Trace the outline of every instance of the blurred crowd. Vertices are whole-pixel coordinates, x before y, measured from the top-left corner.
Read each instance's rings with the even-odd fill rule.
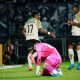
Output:
[[[66,35],[70,35],[70,27],[68,30],[68,26],[66,30],[65,28],[66,24],[65,24],[68,18],[72,18],[73,16],[73,15],[70,8],[71,8],[72,4],[71,3],[67,3],[63,2],[63,3],[58,2],[60,3],[52,2],[54,3],[50,2],[47,2],[47,0],[43,0],[45,1],[38,3],[40,2],[37,2],[33,1],[35,2],[27,1],[23,0],[23,2],[14,2],[16,3],[11,2],[7,3],[9,2],[5,3],[0,3],[0,26],[1,26],[0,28],[1,32],[0,30],[0,35],[4,35],[7,34],[11,36],[18,35],[16,34],[20,32],[20,30],[30,16],[32,12],[38,10],[40,12],[41,16],[41,20],[43,27],[44,28],[50,31],[55,31],[56,35],[56,36],[60,36],[60,37],[64,35],[63,33],[66,33]]]

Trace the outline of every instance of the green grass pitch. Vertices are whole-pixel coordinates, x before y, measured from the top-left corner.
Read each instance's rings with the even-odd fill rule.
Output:
[[[68,66],[69,66],[69,62],[63,62],[61,65],[62,73],[63,71],[63,76],[62,77],[58,77],[46,76],[42,76],[36,77],[35,73],[36,67],[37,66],[33,65],[34,70],[32,71],[28,71],[27,66],[27,64],[22,66],[22,67],[10,69],[0,69],[0,80],[80,80],[80,70],[76,70],[76,67],[75,67],[71,70],[67,70]],[[77,67],[77,63],[76,61],[76,65]],[[42,67],[41,68],[42,70]]]

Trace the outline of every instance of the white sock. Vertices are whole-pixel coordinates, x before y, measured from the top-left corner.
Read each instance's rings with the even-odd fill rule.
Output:
[[[77,50],[78,62],[79,64],[80,62],[80,50]]]
[[[54,74],[52,73],[56,74],[59,72],[54,69],[51,74]]]
[[[57,70],[59,74],[63,75],[61,69],[59,67]]]
[[[73,49],[68,49],[68,51],[70,62],[72,64],[74,64],[74,53]]]

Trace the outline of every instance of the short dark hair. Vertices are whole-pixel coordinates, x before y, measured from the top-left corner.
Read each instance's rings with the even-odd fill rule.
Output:
[[[74,7],[77,8],[79,11],[79,6],[75,4],[72,6],[72,10]]]
[[[36,17],[34,16],[39,14],[39,12],[38,11],[34,11],[32,14],[32,17]]]

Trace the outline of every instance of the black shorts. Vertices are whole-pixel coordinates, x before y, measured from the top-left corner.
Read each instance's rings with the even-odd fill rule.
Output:
[[[24,44],[28,52],[32,50],[33,50],[34,44],[41,41],[33,39],[32,39],[28,40],[25,40],[25,43]]]
[[[71,36],[70,38],[69,36],[68,43],[68,44],[72,44],[75,45],[80,44],[80,36]]]

